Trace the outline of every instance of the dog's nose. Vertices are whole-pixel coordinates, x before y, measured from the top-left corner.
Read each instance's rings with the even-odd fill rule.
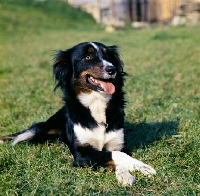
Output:
[[[106,66],[105,71],[110,75],[112,75],[116,73],[116,68],[113,66]]]

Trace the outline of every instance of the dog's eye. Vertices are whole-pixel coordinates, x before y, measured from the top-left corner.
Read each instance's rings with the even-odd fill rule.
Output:
[[[84,58],[87,60],[91,60],[93,58],[89,55]]]

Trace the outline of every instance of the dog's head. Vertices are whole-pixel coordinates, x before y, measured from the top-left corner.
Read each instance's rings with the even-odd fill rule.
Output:
[[[123,63],[120,59],[118,51],[116,46],[106,46],[100,43],[94,42],[84,42],[64,51],[59,51],[55,57],[55,61],[53,65],[53,73],[55,78],[57,82],[55,89],[56,89],[60,86],[66,96],[67,93],[74,93],[77,95],[82,92],[87,93],[93,91],[97,91],[109,94],[114,94],[117,90],[117,88],[121,88],[123,84]]]

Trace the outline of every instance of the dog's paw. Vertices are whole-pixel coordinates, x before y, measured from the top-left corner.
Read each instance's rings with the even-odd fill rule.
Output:
[[[127,170],[132,171],[139,171],[145,175],[150,176],[156,174],[156,173],[155,169],[154,169],[148,165],[143,163],[143,162],[133,158],[126,154],[122,152],[118,151],[113,151],[112,154],[112,158],[114,161],[116,165],[116,166],[120,165],[124,166]]]
[[[133,185],[137,182],[136,181],[135,177],[131,175],[127,169],[128,168],[123,167],[125,166],[119,165],[115,167],[117,168],[116,169],[115,171],[116,177],[119,183],[125,186],[128,185],[132,186]]]
[[[144,163],[140,161],[142,163],[140,163],[136,166],[136,170],[140,171],[140,172],[149,177],[151,177],[151,176],[156,174],[156,170],[150,166],[146,164],[144,164]]]

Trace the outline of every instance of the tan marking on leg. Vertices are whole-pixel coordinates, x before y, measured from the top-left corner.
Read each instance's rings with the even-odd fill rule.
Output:
[[[109,171],[114,171],[116,167],[116,166],[113,160],[112,160],[110,161],[109,161],[106,167],[106,170]]]

